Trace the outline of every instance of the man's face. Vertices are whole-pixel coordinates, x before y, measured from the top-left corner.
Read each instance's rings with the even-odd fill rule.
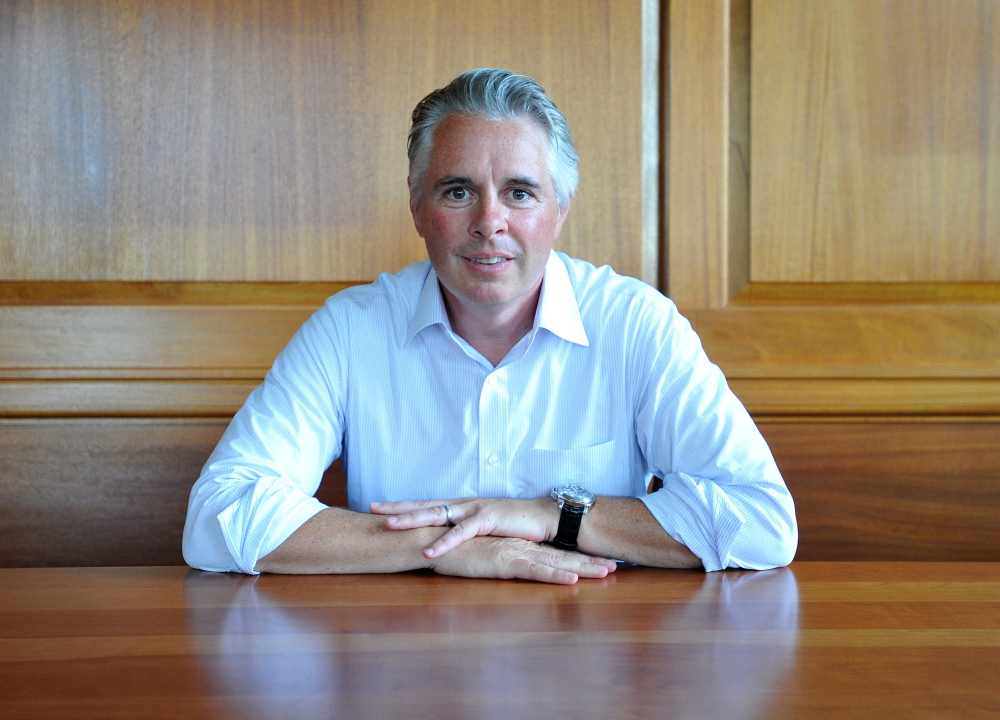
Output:
[[[427,245],[428,255],[444,289],[449,308],[453,313],[486,309],[502,312],[535,303],[546,261],[567,214],[559,209],[547,165],[548,141],[543,131],[530,120],[510,119],[499,121],[453,115],[440,122],[435,132],[420,204],[410,203],[416,229]]]

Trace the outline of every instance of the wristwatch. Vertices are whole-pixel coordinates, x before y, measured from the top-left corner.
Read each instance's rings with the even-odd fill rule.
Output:
[[[549,544],[563,550],[577,550],[577,540],[582,518],[593,506],[595,502],[595,496],[585,488],[579,485],[569,484],[552,488],[550,495],[559,505],[561,512],[557,533],[555,537]]]

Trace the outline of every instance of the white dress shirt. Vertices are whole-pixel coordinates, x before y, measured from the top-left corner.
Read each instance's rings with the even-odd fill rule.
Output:
[[[313,497],[325,469],[339,456],[347,479],[349,508],[364,512],[373,501],[483,497],[546,497],[553,486],[573,481],[599,495],[639,497],[670,536],[687,546],[710,571],[728,567],[769,568],[790,563],[798,542],[793,502],[762,436],[716,366],[708,360],[695,333],[670,300],[642,282],[555,252],[548,259],[533,328],[496,367],[452,331],[436,276],[427,260],[334,295],[302,326],[234,418],[192,490],[184,536],[184,557],[191,566],[207,570],[252,573],[257,562],[325,506]],[[646,495],[647,483],[653,474],[663,479],[663,489]]]

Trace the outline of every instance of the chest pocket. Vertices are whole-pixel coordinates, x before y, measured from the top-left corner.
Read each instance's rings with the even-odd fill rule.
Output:
[[[606,493],[617,483],[618,477],[625,468],[624,458],[618,458],[621,443],[617,439],[594,446],[564,450],[533,449],[526,454],[525,474],[529,481],[550,487],[558,484],[571,483],[583,484],[593,492]]]

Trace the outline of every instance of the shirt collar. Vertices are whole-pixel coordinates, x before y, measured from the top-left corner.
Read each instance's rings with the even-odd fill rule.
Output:
[[[535,326],[546,329],[565,340],[584,346],[589,346],[589,341],[581,317],[578,302],[564,262],[555,251],[551,251],[545,267],[543,283],[535,319]]]
[[[533,328],[544,328],[567,341],[584,346],[589,346],[589,341],[583,325],[577,300],[565,264],[555,251],[551,251],[544,272],[544,277]],[[430,267],[414,312],[409,322],[404,340],[404,345],[427,326],[441,324],[450,332],[451,328],[435,270]]]
[[[404,340],[404,346],[417,334],[428,326],[441,323],[446,329],[450,330],[450,322],[448,318],[437,276],[432,266],[428,263],[429,271],[426,277],[414,312],[409,322]]]

